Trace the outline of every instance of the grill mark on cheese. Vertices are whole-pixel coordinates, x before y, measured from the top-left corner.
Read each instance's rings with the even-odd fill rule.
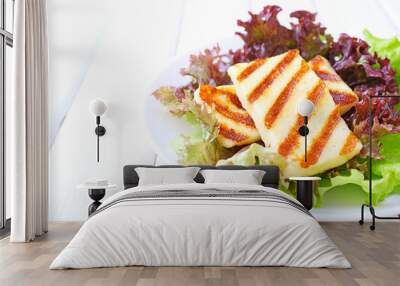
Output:
[[[209,105],[214,107],[216,111],[227,118],[231,119],[236,122],[241,123],[251,128],[255,129],[255,125],[253,120],[250,115],[246,112],[241,113],[229,110],[229,108],[218,101],[218,95],[222,94],[227,96],[232,104],[241,109],[245,111],[240,103],[240,102],[235,94],[227,90],[222,89],[218,89],[212,86],[205,85],[201,86],[199,96],[200,94],[201,99]]]
[[[221,105],[217,102],[214,102],[215,110],[224,116],[233,120],[233,121],[241,123],[249,127],[254,128],[255,128],[255,126],[254,122],[250,116],[250,115],[246,113],[244,114],[238,112],[234,112],[230,110],[225,106]]]
[[[304,119],[301,115],[297,115],[295,124],[293,125],[285,139],[281,143],[278,148],[278,153],[284,157],[286,157],[298,146],[299,142],[300,134],[299,136],[298,130],[304,123]],[[325,87],[322,81],[319,80],[317,84],[311,91],[306,98],[313,102],[316,107],[318,102],[324,93]],[[311,113],[310,117],[313,115]]]
[[[306,168],[317,163],[324,149],[336,127],[340,121],[341,117],[337,106],[331,113],[326,121],[319,134],[314,138],[313,142],[310,147],[307,154],[308,158],[306,163],[303,158],[300,163],[301,167]]]
[[[229,99],[232,104],[241,109],[243,109],[243,107],[236,94],[224,88],[217,88],[212,86],[204,85],[203,88],[207,88],[210,89],[209,94],[210,97],[213,96],[220,94],[226,95]]]
[[[298,50],[289,50],[280,62],[273,68],[269,74],[265,76],[262,80],[252,91],[248,96],[248,100],[250,103],[254,103],[264,92],[274,81],[283,71],[295,58],[299,53]]]
[[[316,56],[309,61],[309,65],[310,63],[311,65],[316,67],[317,68],[321,66],[324,62],[324,58],[322,56],[318,55]]]
[[[353,151],[359,141],[359,139],[352,133],[350,133],[347,137],[345,142],[341,149],[339,154],[342,156],[343,156]]]
[[[340,105],[340,110],[339,110],[342,114],[346,112],[353,106],[357,103],[358,97],[355,93],[350,90],[346,84],[334,70],[327,59],[326,59],[321,56],[317,56],[310,60],[309,64],[311,68],[327,85],[331,95],[336,105]],[[336,84],[336,88],[331,85]]]
[[[278,96],[277,98],[266,114],[264,121],[265,126],[270,129],[273,125],[276,120],[283,109],[289,98],[296,86],[304,75],[309,71],[308,65],[303,60],[301,63],[300,69],[294,74],[292,78],[283,90]]]
[[[231,92],[226,92],[226,94],[224,90],[224,95],[225,93],[228,97],[231,103],[237,107],[238,108],[243,109],[243,107],[236,94],[235,94]]]
[[[248,137],[242,134],[235,131],[235,130],[228,127],[224,125],[220,125],[219,128],[219,135],[220,135],[235,142],[241,142],[247,139],[248,139]]]
[[[242,81],[247,78],[255,71],[266,62],[266,59],[257,59],[250,64],[242,71],[241,71],[237,77],[237,79],[238,81]]]
[[[215,94],[222,94],[227,96],[232,104],[241,109],[243,109],[243,107],[236,94],[233,92],[224,88],[217,88],[212,86],[204,85],[203,88],[206,88],[210,89],[209,93],[212,93],[208,95],[211,96],[215,96]]]
[[[320,79],[327,81],[340,81],[341,79],[336,73],[328,71],[321,69],[322,64],[323,65],[330,64],[326,59],[320,56],[317,56],[312,59],[311,59],[309,63],[313,71],[317,74]]]
[[[282,141],[278,148],[278,152],[281,156],[286,157],[291,153],[293,149],[298,146],[299,140],[299,138],[298,129],[303,125],[304,121],[303,117],[297,115],[296,121],[295,123],[290,130],[289,133],[286,138]]]
[[[331,73],[330,73],[326,71],[318,70],[313,68],[314,72],[316,73],[319,78],[325,81],[330,81],[334,82],[341,81],[341,79],[338,75]]]
[[[336,105],[337,104],[346,105],[355,103],[358,99],[359,98],[352,93],[353,92],[348,92],[340,90],[329,89],[329,91]]]

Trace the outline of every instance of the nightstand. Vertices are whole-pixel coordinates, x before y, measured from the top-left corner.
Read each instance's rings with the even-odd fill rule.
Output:
[[[97,209],[101,204],[100,200],[104,197],[107,189],[112,189],[116,188],[116,184],[109,184],[105,186],[89,185],[85,184],[81,184],[76,187],[79,189],[87,189],[89,197],[94,201],[93,203],[89,205],[88,210],[88,216],[89,216],[94,212],[97,210]]]
[[[297,200],[301,203],[302,203],[305,208],[309,210],[312,209],[313,205],[313,197],[314,191],[316,187],[316,183],[322,179],[319,177],[290,177],[289,180],[297,182],[296,183]]]

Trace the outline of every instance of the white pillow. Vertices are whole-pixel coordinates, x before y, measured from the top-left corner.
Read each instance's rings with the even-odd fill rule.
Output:
[[[204,178],[206,184],[213,183],[227,183],[242,184],[257,185],[261,185],[264,176],[266,172],[261,170],[223,170],[207,169],[200,172]]]
[[[139,177],[139,181],[138,185],[141,186],[157,185],[174,184],[195,183],[194,179],[201,168],[197,167],[188,167],[166,168],[156,168],[136,167],[135,170]]]

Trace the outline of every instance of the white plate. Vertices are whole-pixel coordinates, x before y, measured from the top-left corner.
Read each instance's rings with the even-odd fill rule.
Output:
[[[163,163],[177,164],[177,157],[171,143],[182,134],[189,132],[191,129],[189,125],[180,118],[176,118],[169,113],[154,97],[148,94],[145,106],[145,114],[147,126],[153,147]],[[198,52],[213,46],[213,44],[204,47],[200,47],[197,51],[193,51],[186,54],[174,57],[171,60],[162,70],[151,86],[149,94],[161,86],[180,86],[190,81],[190,77],[184,77],[180,75],[180,69],[189,65],[189,60],[190,54],[198,54]],[[229,38],[219,42],[221,49],[226,52],[230,49],[236,49],[241,46],[242,42],[238,37],[233,38]]]
[[[190,131],[190,126],[183,120],[172,116],[154,97],[149,94],[146,101],[145,112],[147,126],[154,150],[160,158],[163,163],[177,164],[177,156],[172,146],[172,142],[181,135]],[[174,57],[165,67],[151,86],[150,93],[161,86],[177,86],[185,84],[191,78],[186,78],[180,75],[180,69],[188,66],[190,54],[196,54],[205,48],[199,48],[199,50],[187,54]],[[327,208],[313,209],[312,212],[317,219],[321,221],[352,221],[360,219],[360,207],[350,207],[348,208]],[[393,195],[387,199],[377,207],[377,214],[383,216],[393,216],[400,213],[400,195]],[[223,40],[218,43],[223,51],[240,47],[241,42],[237,37]],[[365,209],[366,218],[369,219],[369,210]],[[208,45],[207,48],[213,45]]]

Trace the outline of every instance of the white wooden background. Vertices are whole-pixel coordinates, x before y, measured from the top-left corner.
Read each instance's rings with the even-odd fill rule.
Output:
[[[279,18],[287,25],[290,12],[301,9],[318,12],[318,18],[335,37],[342,32],[361,37],[364,27],[380,37],[392,37],[400,32],[400,0],[287,0],[273,1],[251,0],[105,0],[48,0],[50,51],[50,169],[50,220],[83,220],[86,216],[86,208],[89,202],[86,192],[75,190],[77,184],[91,177],[104,177],[122,186],[122,165],[130,163],[154,163],[156,155],[149,146],[144,123],[143,108],[144,102],[149,93],[148,88],[161,69],[173,56],[185,54],[228,37],[238,30],[236,19],[248,19],[247,11],[259,12],[266,4],[278,4],[284,9]],[[97,96],[107,100],[109,109],[103,119],[108,134],[101,141],[101,165],[95,162],[94,118],[88,112],[88,103]]]

